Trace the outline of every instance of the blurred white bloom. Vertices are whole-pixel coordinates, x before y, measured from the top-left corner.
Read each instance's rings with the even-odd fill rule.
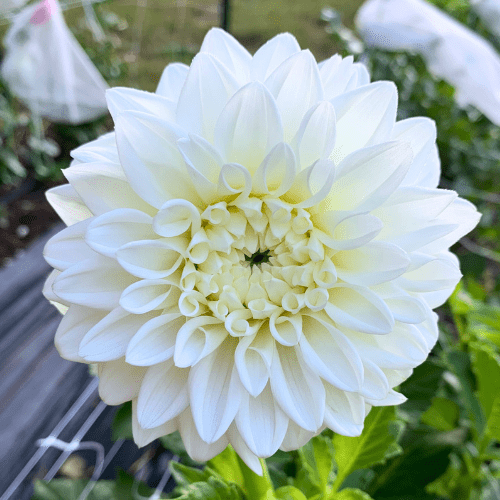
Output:
[[[33,112],[54,122],[78,124],[90,121],[106,113],[105,91],[109,87],[88,56],[67,27],[57,0],[44,0],[32,5],[27,6],[14,17],[13,23],[5,37],[4,44],[6,49],[1,68],[1,75],[11,92],[24,102]]]
[[[456,88],[455,97],[459,106],[473,105],[497,125],[500,125],[500,57],[489,43],[481,37],[424,0],[368,0],[357,13],[356,24],[367,45],[389,50],[408,50],[418,53],[424,57],[429,69],[434,75],[447,81]]]
[[[497,36],[500,36],[500,2],[497,0],[470,0],[471,5],[473,9],[488,28],[491,32]]]
[[[29,0],[2,0],[2,2],[0,2],[0,16],[3,16],[10,17],[11,13],[11,11],[13,11],[22,7]]]
[[[70,184],[49,190],[48,199],[69,227],[48,241],[44,257],[55,269],[44,288],[47,298],[70,307],[55,336],[60,355],[74,361],[99,364],[100,396],[110,405],[132,400],[134,437],[139,446],[179,429],[190,456],[206,461],[231,444],[252,469],[261,471],[257,458],[300,447],[325,427],[346,435],[359,435],[370,406],[400,404],[406,398],[393,390],[425,359],[438,338],[437,315],[430,310],[445,301],[461,277],[457,259],[447,249],[476,225],[479,217],[475,207],[452,192],[436,188],[440,173],[434,122],[422,117],[396,122],[397,90],[391,82],[370,83],[366,68],[336,55],[319,65],[309,51],[300,49],[294,37],[285,33],[270,40],[252,57],[235,39],[219,29],[210,30],[190,67],[175,62],[165,69],[156,94],[115,87],[106,94],[116,131],[73,151],[74,163],[64,172]]]

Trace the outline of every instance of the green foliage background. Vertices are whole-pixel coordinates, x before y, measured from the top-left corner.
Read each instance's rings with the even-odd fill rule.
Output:
[[[416,55],[368,50],[349,27],[359,2],[343,3],[344,25],[333,13],[319,18],[323,0],[308,2],[285,0],[275,2],[235,0],[232,22],[236,36],[252,50],[278,32],[288,30],[297,35],[302,46],[311,47],[319,61],[338,51],[345,55],[352,53],[369,66],[373,80],[394,80],[399,89],[399,117],[428,116],[436,120],[442,168],[441,187],[452,189],[476,204],[483,215],[478,228],[452,249],[459,257],[464,278],[447,304],[440,309],[440,337],[431,355],[399,389],[409,400],[398,408],[373,408],[366,420],[364,432],[359,438],[342,437],[327,430],[296,452],[279,452],[266,461],[264,477],[254,475],[230,448],[206,464],[195,464],[189,459],[177,434],[162,438],[162,445],[180,458],[170,466],[178,486],[169,497],[182,499],[315,500],[500,500],[500,219],[500,130],[474,108],[460,109],[455,105],[453,88],[429,74],[422,59]],[[164,65],[171,60],[190,61],[209,25],[218,23],[213,2],[201,0],[183,14],[176,3],[149,2],[142,52],[149,54],[139,66],[134,58],[138,9],[118,0],[109,0],[95,9],[109,38],[101,45],[93,41],[74,10],[68,16],[72,29],[110,84],[126,84],[153,91],[159,77],[158,60]],[[39,179],[57,178],[69,161],[68,150],[103,133],[113,125],[107,117],[81,127],[58,126],[45,122],[37,123],[0,83],[0,183],[18,183],[23,176],[32,175]],[[76,500],[86,482],[59,478],[48,483],[36,482],[33,500]],[[487,38],[500,50],[500,42],[492,37],[471,10],[467,0],[434,0],[441,8]],[[96,500],[133,498],[134,479],[120,471],[115,481],[99,481],[89,498]],[[129,404],[119,410],[112,438],[131,438]],[[159,33],[151,29],[155,19],[164,26]],[[163,7],[164,18],[157,15]]]

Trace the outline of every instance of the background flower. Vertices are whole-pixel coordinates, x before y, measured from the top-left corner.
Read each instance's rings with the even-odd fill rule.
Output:
[[[500,122],[500,102],[499,98],[500,60],[497,52],[491,43],[438,8],[425,0],[406,0],[402,1],[384,0],[368,0],[356,15],[356,24],[361,35],[368,46],[394,51],[408,51],[419,54],[425,59],[427,66],[432,74],[445,80],[455,88],[455,98],[459,106],[473,105],[498,126]],[[499,8],[496,2],[496,14],[491,2],[480,1],[473,2],[473,7],[493,24],[498,24]]]
[[[116,131],[75,150],[71,167],[64,172],[70,184],[48,191],[49,200],[69,227],[48,241],[44,257],[55,269],[46,283],[46,297],[69,308],[56,334],[56,344],[63,358],[99,364],[100,396],[110,405],[132,400],[134,437],[139,446],[179,429],[189,455],[201,462],[217,455],[230,443],[252,469],[260,471],[259,458],[300,447],[326,426],[343,435],[359,435],[370,406],[399,404],[406,398],[392,390],[426,359],[437,338],[437,317],[431,310],[446,301],[461,277],[457,260],[447,249],[477,224],[479,216],[474,207],[451,191],[437,189],[440,172],[433,121],[421,117],[396,122],[397,90],[391,82],[370,83],[365,67],[338,55],[318,65],[309,51],[301,51],[292,35],[280,34],[261,47],[253,57],[226,32],[212,29],[190,67],[175,63],[166,68],[155,95],[121,87],[107,92]]]

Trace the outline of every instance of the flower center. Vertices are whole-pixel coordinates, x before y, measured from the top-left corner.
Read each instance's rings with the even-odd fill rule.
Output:
[[[245,261],[248,262],[252,269],[253,266],[258,266],[264,263],[268,263],[270,259],[270,249],[267,249],[262,251],[259,249],[258,251],[249,256],[245,254]]]
[[[201,214],[201,227],[192,233],[179,286],[181,293],[179,300],[180,312],[186,316],[212,315],[224,322],[231,334],[238,335],[236,325],[248,333],[251,323],[267,319],[275,321],[282,316],[292,316],[304,309],[319,311],[326,306],[329,296],[328,289],[337,281],[335,267],[331,259],[331,251],[319,241],[308,212],[277,199],[251,197],[241,201],[236,201],[229,205],[223,202],[211,205]]]

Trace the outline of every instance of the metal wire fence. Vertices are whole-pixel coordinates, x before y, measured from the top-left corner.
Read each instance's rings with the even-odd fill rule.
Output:
[[[76,416],[86,403],[97,395],[98,380],[95,376],[87,386],[77,400],[61,419],[47,437],[36,440],[37,450],[0,498],[0,500],[13,500],[17,498],[16,493],[21,485],[26,481],[30,474],[37,466],[49,448],[60,450],[61,453],[43,477],[44,481],[49,482],[54,479],[63,465],[74,451],[90,450],[95,452],[95,459],[92,476],[77,500],[85,500],[89,495],[104,472],[119,452],[123,451],[124,439],[118,439],[106,454],[105,447],[100,442],[83,440],[91,428],[107,407],[101,400],[69,441],[63,441],[59,437],[64,429]],[[152,496],[144,496],[139,493],[139,486],[147,474],[148,468],[147,460],[135,474],[131,494],[138,500],[158,500],[171,476],[171,472],[168,463],[162,465],[163,472]],[[171,460],[178,461],[179,457],[175,456]]]

